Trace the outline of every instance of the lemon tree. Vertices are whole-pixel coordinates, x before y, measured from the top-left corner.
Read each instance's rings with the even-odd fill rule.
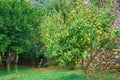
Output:
[[[107,8],[102,9],[104,8],[99,9],[99,8],[93,5],[89,5],[85,4],[80,0],[77,0],[75,3],[74,7],[70,5],[74,5],[73,4],[69,4],[70,8],[71,7],[69,11],[65,11],[67,12],[67,17],[66,21],[64,21],[63,14],[61,14],[63,10],[56,11],[58,10],[54,9],[51,12],[52,16],[50,15],[48,15],[44,16],[44,19],[42,25],[44,29],[43,29],[42,33],[43,41],[46,45],[46,55],[47,55],[52,59],[59,62],[65,63],[66,67],[71,67],[72,70],[74,68],[76,64],[78,64],[81,59],[85,59],[89,57],[92,54],[94,54],[94,50],[97,49],[103,48],[107,48],[110,43],[110,40],[114,37],[111,37],[112,33],[111,28],[112,22],[113,24],[114,16],[108,11],[111,11]]]

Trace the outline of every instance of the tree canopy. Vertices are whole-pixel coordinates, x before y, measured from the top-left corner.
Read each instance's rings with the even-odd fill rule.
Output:
[[[1,52],[10,51],[14,51],[18,53],[22,53],[28,51],[26,50],[30,49],[32,43],[37,39],[39,30],[38,29],[40,22],[40,13],[41,15],[40,11],[31,6],[29,3],[24,0],[0,0],[0,25],[1,23],[0,28],[0,50]]]

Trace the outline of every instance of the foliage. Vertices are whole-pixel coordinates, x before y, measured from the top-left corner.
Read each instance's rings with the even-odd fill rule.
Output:
[[[61,16],[62,20],[63,18],[64,24],[66,22],[70,11],[75,7],[75,2],[72,0],[46,0],[43,6],[45,7],[46,13],[47,15],[52,16],[54,15],[54,11],[58,12]]]
[[[24,0],[0,0],[0,25],[1,23],[0,28],[0,51],[2,52],[9,51],[7,52],[12,51],[14,51],[18,53],[22,53],[28,51],[30,48],[33,42],[37,42],[35,41],[38,40],[38,35],[39,29],[38,29],[40,22],[40,18],[41,14],[39,10],[40,9],[36,9],[32,7],[29,3]]]
[[[118,48],[119,50],[120,46],[120,29],[118,28],[119,29],[115,29],[114,32],[115,38],[114,42],[115,48]]]
[[[42,27],[41,32],[42,42],[45,44],[46,50],[45,49],[46,54],[51,54],[49,57],[50,58],[57,58],[54,56],[58,56],[55,54],[58,52],[55,52],[59,49],[58,46],[59,48],[58,41],[58,40],[61,34],[62,34],[62,30],[63,30],[61,25],[65,26],[64,25],[63,23],[62,25],[63,22],[61,18],[60,14],[58,14],[55,10],[54,14],[56,15],[53,15],[53,18],[48,16],[44,16],[43,20],[45,17],[45,19],[41,25],[41,29]],[[50,53],[52,52],[53,54]]]
[[[115,29],[115,31],[114,31],[117,38],[120,38],[120,29]]]
[[[91,8],[87,6],[87,7],[81,4],[80,6],[75,9],[76,10],[71,11],[71,16],[69,22],[70,20],[68,27],[69,25],[68,34],[61,38],[59,43],[61,47],[62,52],[61,52],[63,56],[63,60],[68,61],[69,65],[71,63],[73,64],[78,63],[78,59],[82,58],[83,59],[87,58],[88,57],[94,53],[95,49],[98,49],[102,47],[107,47],[103,45],[105,45],[112,39],[111,34],[111,32],[109,30],[112,23],[111,24],[111,20],[113,20],[113,17],[106,11],[99,10],[98,8]],[[78,13],[79,8],[80,10]],[[105,18],[108,17],[109,15],[109,18]]]
[[[47,15],[45,16],[45,20],[43,20],[42,26],[44,26],[44,28],[41,34],[42,34],[44,41],[46,45],[46,49],[47,49],[46,53],[49,57],[50,58],[54,59],[59,62],[65,62],[66,65],[72,67],[80,61],[80,59],[84,59],[88,57],[92,54],[93,54],[95,49],[106,48],[109,46],[106,44],[110,44],[110,39],[111,41],[114,36],[112,34],[111,28],[110,28],[113,22],[114,18],[114,16],[109,13],[109,9],[107,8],[102,9],[104,8],[99,9],[99,8],[93,5],[86,5],[84,4],[79,0],[76,2],[76,6],[73,7],[69,10],[71,11],[66,11],[68,16],[64,23],[64,18],[62,18],[61,9],[59,13],[57,10],[50,11],[53,16]],[[73,4],[69,5],[71,7],[72,5]]]
[[[61,54],[59,56],[59,45],[58,40],[59,40],[61,35],[63,35],[67,33],[66,27],[66,23],[68,23],[65,21],[68,21],[70,11],[75,7],[75,2],[70,0],[67,1],[63,0],[57,1],[59,0],[51,0],[47,1],[47,2],[45,6],[44,6],[46,11],[46,15],[44,16],[43,21],[41,24],[42,28],[41,26],[41,30],[42,42],[45,44],[46,48],[46,55],[50,57],[49,58],[53,59],[53,60],[55,63],[56,65],[59,61],[59,58],[58,58]],[[57,52],[58,54],[58,55],[56,54]],[[54,54],[51,54],[52,53]],[[50,54],[52,55],[49,55]]]

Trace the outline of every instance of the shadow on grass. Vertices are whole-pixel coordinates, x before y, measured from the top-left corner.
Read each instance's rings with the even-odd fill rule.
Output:
[[[62,76],[63,77],[59,77],[61,78],[57,80],[85,80],[85,79],[84,75],[75,73],[70,73],[70,74]],[[91,79],[89,80],[93,80],[95,79]]]
[[[26,73],[31,69],[27,68],[18,68],[20,69],[15,70],[17,69],[13,69],[9,72],[5,69],[0,70],[0,76],[4,76],[14,74],[16,73],[16,71],[22,72],[22,73],[26,72]]]
[[[59,78],[61,79],[58,80],[85,80],[84,76],[78,75],[80,74],[72,73],[71,74],[65,75]]]

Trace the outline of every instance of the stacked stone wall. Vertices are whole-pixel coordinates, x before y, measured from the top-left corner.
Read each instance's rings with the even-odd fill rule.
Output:
[[[117,69],[115,70],[120,71],[120,49],[115,49],[112,51],[103,51],[97,52],[97,55],[95,56],[90,64],[90,68],[93,69]]]

